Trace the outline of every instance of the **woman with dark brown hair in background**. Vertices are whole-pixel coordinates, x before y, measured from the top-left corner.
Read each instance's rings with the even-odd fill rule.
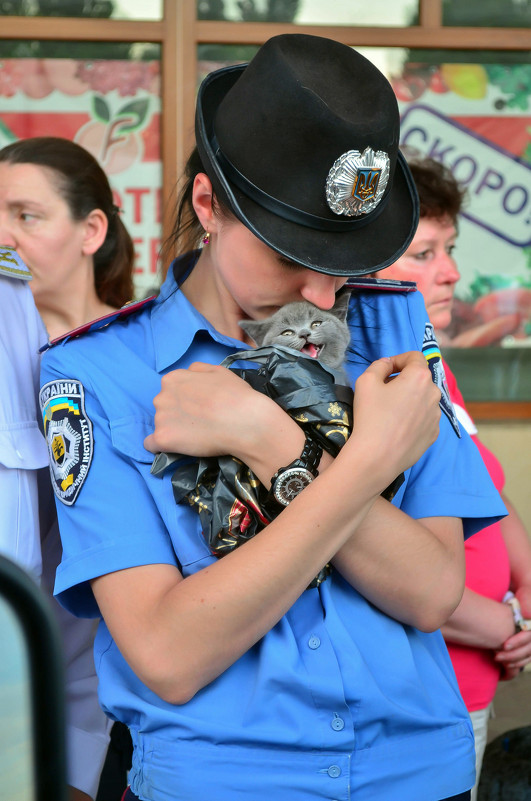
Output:
[[[56,137],[36,137],[15,142],[0,150],[0,240],[3,245],[14,248],[32,273],[31,286],[36,303],[51,339],[118,308],[133,298],[134,243],[120,218],[120,211],[113,201],[112,191],[106,175],[94,157],[85,149],[69,140]]]

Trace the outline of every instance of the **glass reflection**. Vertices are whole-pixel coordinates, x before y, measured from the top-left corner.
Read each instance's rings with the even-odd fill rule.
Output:
[[[416,24],[418,13],[418,3],[413,0],[374,0],[370,4],[363,0],[337,0],[333,3],[323,0],[242,0],[197,0],[197,19],[255,22],[274,22],[317,25],[404,26]]]
[[[162,0],[83,0],[22,0],[2,0],[0,7],[0,16],[23,16],[85,18],[104,18],[135,20],[162,20]]]
[[[467,192],[459,224],[459,234],[455,256],[461,278],[456,286],[451,323],[438,340],[465,396],[470,401],[531,401],[531,240],[529,226],[531,207],[530,181],[531,149],[529,141],[531,98],[531,66],[525,53],[402,50],[402,64],[397,58],[388,73],[397,97],[401,114],[401,145],[404,150],[436,159],[448,167]]]
[[[2,786],[1,796],[3,801],[34,801],[31,717],[28,654],[19,622],[4,600],[0,598],[0,649],[2,655],[0,661],[0,774]]]
[[[465,3],[460,0],[444,0],[443,5],[443,24],[447,26],[461,27],[506,27],[525,28],[531,26],[531,5],[525,0],[499,0],[487,3],[483,0],[469,0]]]

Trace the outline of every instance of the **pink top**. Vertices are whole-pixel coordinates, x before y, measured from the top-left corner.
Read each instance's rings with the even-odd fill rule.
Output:
[[[475,592],[500,602],[509,588],[510,580],[510,569],[509,558],[499,521],[471,537],[465,541],[466,573],[466,586]],[[500,676],[500,668],[493,658],[494,653],[489,649],[474,648],[447,642],[448,648],[462,695],[468,710],[473,711],[485,708],[493,699]],[[468,431],[479,450],[495,486],[501,492],[505,482],[502,466],[494,454],[483,445],[477,436],[477,431],[472,420],[466,411],[464,400],[457,386],[457,382],[448,365],[444,363],[448,389],[458,417],[464,428]]]

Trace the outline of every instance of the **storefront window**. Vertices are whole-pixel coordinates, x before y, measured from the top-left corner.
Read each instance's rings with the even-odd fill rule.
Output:
[[[0,43],[15,45],[22,51],[40,53],[44,44],[52,53],[67,47],[70,58],[55,58],[41,55],[29,57],[4,57],[0,49],[0,147],[18,139],[36,136],[60,136],[73,140],[87,149],[96,157],[107,174],[124,222],[134,240],[136,250],[135,283],[136,297],[142,297],[158,284],[158,255],[161,233],[161,195],[162,177],[160,143],[160,64],[158,47],[141,43],[122,45],[121,58],[109,59],[106,43],[20,42]]]
[[[0,4],[0,16],[23,16],[81,18],[105,18],[135,20],[162,20],[162,0],[3,0]]]
[[[459,230],[456,253],[461,279],[457,286],[452,324],[439,338],[466,398],[474,401],[531,400],[531,64],[515,61],[518,54],[481,53],[481,64],[472,52],[467,54],[467,61],[455,62],[455,54],[431,52],[429,63],[418,58],[426,55],[409,51],[401,67],[390,76],[398,99],[402,116],[401,143],[445,164],[468,190]]]
[[[465,0],[443,0],[442,6],[443,16],[443,25],[457,27],[506,27],[523,28],[531,26],[531,6],[528,0]]]
[[[416,0],[374,0],[370,4],[364,0],[334,0],[333,4],[327,0],[196,0],[198,19],[256,22],[277,22],[314,25],[398,26],[415,25],[418,14],[418,4]]]

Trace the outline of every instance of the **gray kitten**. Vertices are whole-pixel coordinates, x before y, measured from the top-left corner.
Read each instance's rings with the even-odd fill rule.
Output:
[[[350,341],[350,333],[346,320],[350,296],[350,292],[343,292],[337,296],[334,306],[329,310],[323,310],[306,301],[288,303],[268,318],[261,320],[240,320],[239,325],[255,342],[257,346],[279,345],[291,348],[317,359],[327,366],[338,369],[342,366],[346,349]]]

